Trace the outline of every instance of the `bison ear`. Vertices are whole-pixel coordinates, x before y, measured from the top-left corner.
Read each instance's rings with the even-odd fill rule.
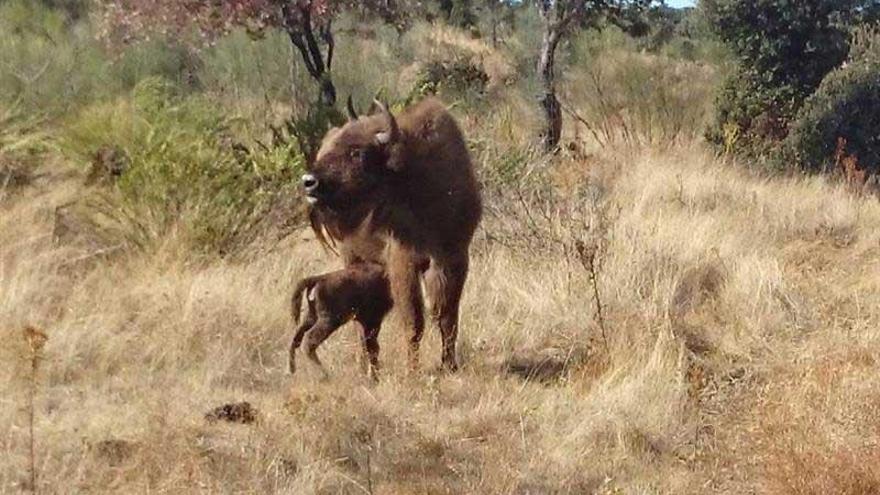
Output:
[[[377,145],[384,147],[397,142],[399,138],[399,128],[395,118],[385,105],[377,100],[374,100],[374,105],[378,107],[385,120],[385,128],[382,130],[376,133],[374,138]]]

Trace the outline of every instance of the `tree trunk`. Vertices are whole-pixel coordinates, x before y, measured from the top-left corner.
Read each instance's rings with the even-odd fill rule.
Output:
[[[557,149],[561,137],[562,125],[562,116],[560,104],[556,96],[555,73],[555,53],[559,40],[559,34],[552,26],[547,26],[544,33],[540,55],[537,69],[542,81],[542,92],[539,101],[544,111],[545,119],[545,127],[541,134],[542,143],[545,150],[549,152]]]
[[[320,82],[320,100],[326,107],[332,107],[336,105],[337,96],[335,86],[329,73],[325,73],[323,78]]]
[[[322,27],[313,25],[311,16],[310,5],[295,8],[288,4],[283,4],[281,8],[284,21],[284,26],[292,43],[296,47],[309,74],[319,84],[319,102],[328,107],[335,106],[337,95],[330,71],[333,59],[334,40],[329,22]],[[319,45],[319,40],[325,44],[327,48],[326,61]],[[319,29],[319,38],[315,36],[315,28]]]

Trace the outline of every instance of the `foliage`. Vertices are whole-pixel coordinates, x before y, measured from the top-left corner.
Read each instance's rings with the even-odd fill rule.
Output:
[[[711,116],[711,104],[720,71],[710,66],[665,56],[639,52],[634,46],[627,48],[626,37],[618,29],[608,28],[601,32],[584,32],[574,40],[572,61],[562,98],[564,109],[581,125],[585,127],[589,137],[602,145],[616,142],[670,146],[682,141],[696,139]],[[568,102],[578,102],[576,108]]]
[[[149,2],[134,0],[106,0],[104,14],[104,38],[116,43],[157,33],[173,36],[197,47],[210,43],[238,28],[243,28],[252,36],[259,39],[272,29],[284,31],[299,54],[304,67],[318,87],[321,105],[332,106],[336,103],[337,94],[331,71],[335,45],[332,23],[341,11],[355,11],[362,14],[371,13],[404,29],[406,22],[404,14],[410,8],[415,8],[419,2],[377,0],[373,1],[331,0],[199,0],[184,2],[173,0],[156,0]]]
[[[640,40],[640,44],[649,51],[656,51],[661,47],[671,42],[675,37],[678,31],[679,26],[683,24],[687,14],[683,10],[668,7],[664,5],[659,5],[648,9],[645,15],[648,29],[648,32]]]
[[[880,74],[880,34],[876,31],[862,30],[854,45],[852,57],[846,65],[830,73],[822,82],[815,94],[808,99],[801,110],[786,143],[787,158],[800,167],[813,171],[826,170],[840,160],[842,153],[854,158],[860,168],[873,173],[880,172]]]
[[[342,125],[347,118],[336,108],[319,105],[314,105],[309,107],[305,115],[292,117],[286,120],[283,128],[271,126],[274,145],[280,144],[289,147],[295,144],[308,161],[313,160],[317,152],[321,142],[329,128]]]
[[[201,59],[182,44],[170,39],[156,38],[114,54],[107,51],[94,39],[94,29],[87,16],[75,20],[63,11],[48,8],[38,3],[21,0],[11,0],[0,4],[0,68],[0,102],[19,107],[21,111],[35,115],[50,116],[61,115],[94,101],[130,91],[142,78],[153,76],[160,76],[192,90],[200,89],[203,69]]]
[[[89,14],[92,1],[90,0],[35,0],[35,3],[41,4],[48,8],[57,10],[62,12],[71,19],[75,21],[85,17]]]
[[[490,39],[493,45],[496,46],[501,43],[508,33],[516,28],[516,14],[522,5],[521,2],[508,0],[484,0],[478,3],[478,13],[477,18],[480,22],[480,28]]]
[[[553,0],[536,3],[542,23],[542,40],[538,57],[537,70],[543,86],[537,100],[544,111],[546,124],[541,132],[541,138],[545,151],[553,151],[557,148],[562,135],[562,111],[556,95],[556,51],[561,41],[568,36],[574,27],[599,27],[599,20],[608,20],[628,32],[643,31],[640,17],[642,12],[653,3],[653,0]]]
[[[463,28],[475,27],[478,19],[474,12],[474,8],[472,0],[441,0],[438,2],[441,11],[444,15],[448,23],[455,26]]]
[[[749,154],[762,155],[775,143],[786,137],[790,123],[807,97],[816,89],[825,75],[844,60],[848,52],[848,26],[877,7],[877,0],[818,0],[806,2],[793,2],[786,0],[705,0],[701,5],[718,35],[731,49],[739,64],[738,71],[727,80],[719,96],[716,123],[708,133],[710,141],[728,146],[724,136],[734,129],[739,138],[736,148]]]
[[[13,191],[28,184],[34,177],[38,164],[38,157],[53,148],[51,137],[41,128],[45,125],[39,118],[25,115],[17,108],[0,108],[0,203]]]
[[[238,140],[233,131],[237,122],[217,111],[215,105],[204,97],[180,95],[172,84],[159,78],[148,78],[137,85],[130,96],[83,110],[66,125],[65,148],[72,157],[81,163],[88,161],[101,146],[115,145],[125,153],[129,165],[110,194],[99,192],[92,203],[95,215],[101,217],[96,223],[104,225],[124,243],[145,248],[174,231],[195,249],[219,253],[231,253],[248,240],[261,217],[278,199],[290,193],[301,171],[302,157],[295,145],[286,142],[271,147],[254,142],[252,150]]]
[[[459,57],[453,60],[432,60],[423,65],[413,90],[414,94],[435,94],[441,92],[456,95],[483,95],[490,78],[481,66],[464,57]]]
[[[61,12],[22,0],[12,0],[0,4],[0,63],[0,100],[8,104],[15,102],[26,109],[35,111],[53,109],[63,105],[68,101],[92,97],[98,89],[91,79],[79,70],[80,66],[94,69],[101,64],[97,53],[86,41],[90,33],[67,28],[67,17]]]

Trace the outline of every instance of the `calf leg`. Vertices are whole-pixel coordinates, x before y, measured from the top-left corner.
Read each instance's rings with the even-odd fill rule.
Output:
[[[337,321],[327,318],[321,317],[315,324],[307,334],[306,338],[305,347],[307,356],[321,372],[324,379],[328,378],[329,375],[318,357],[316,352],[319,346],[336,330],[342,325],[342,322]]]
[[[363,371],[367,372],[366,364],[369,364],[368,372],[370,377],[375,381],[378,379],[379,362],[378,358],[380,350],[378,337],[381,321],[378,323],[370,321],[360,322],[362,329],[362,336],[363,356],[362,363],[364,363]]]
[[[358,359],[358,362],[361,373],[365,375],[368,374],[369,368],[369,364],[367,356],[366,345],[364,338],[367,332],[366,328],[360,320],[356,320],[356,321],[361,333],[361,353]]]
[[[306,333],[313,327],[316,322],[313,312],[310,310],[309,312],[300,324],[296,330],[289,349],[289,370],[290,374],[294,374],[296,369],[295,364],[295,355],[296,351],[300,346]]]

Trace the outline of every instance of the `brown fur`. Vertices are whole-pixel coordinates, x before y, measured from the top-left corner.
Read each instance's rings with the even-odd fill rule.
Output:
[[[377,369],[379,349],[378,336],[382,321],[392,307],[389,283],[383,266],[375,263],[354,263],[347,268],[318,276],[305,278],[297,284],[292,297],[291,312],[294,322],[298,324],[289,352],[289,369],[292,374],[295,370],[295,354],[305,338],[307,357],[326,374],[316,352],[323,341],[342,325],[352,320],[357,321],[363,330],[362,340],[365,356],[369,362],[373,377]],[[300,312],[303,295],[306,295],[307,312],[301,321]]]
[[[405,110],[395,119],[385,112],[359,118],[328,132],[314,162],[309,167],[309,172],[320,181],[320,187],[313,195],[316,202],[311,211],[312,224],[319,236],[326,236],[338,245],[346,263],[367,260],[383,263],[387,268],[393,298],[412,333],[410,340],[410,359],[413,367],[418,365],[418,350],[424,327],[424,308],[420,279],[424,280],[433,315],[440,328],[443,342],[442,361],[445,368],[457,369],[455,353],[460,299],[468,271],[470,243],[481,217],[482,207],[479,189],[464,138],[454,118],[438,100],[429,98]],[[381,132],[392,137],[383,141]]]

